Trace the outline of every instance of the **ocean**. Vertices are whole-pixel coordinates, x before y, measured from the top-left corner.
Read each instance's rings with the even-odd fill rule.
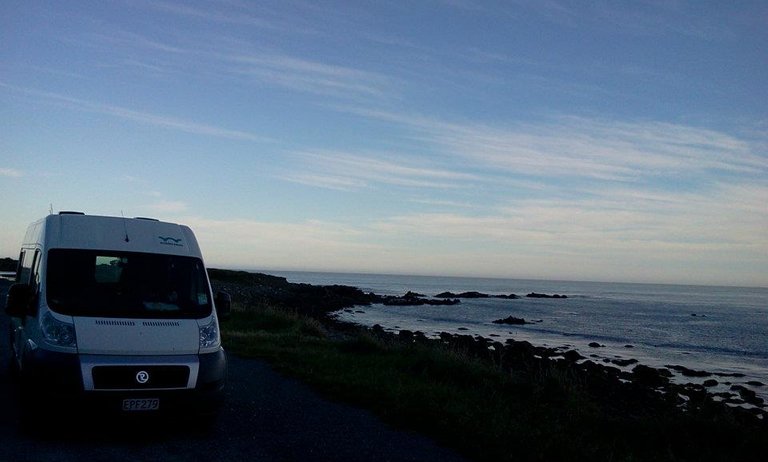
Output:
[[[577,350],[594,361],[606,362],[612,359],[632,359],[651,367],[680,366],[713,374],[705,377],[687,377],[673,370],[673,380],[682,383],[702,383],[715,378],[719,384],[708,387],[711,392],[728,391],[732,385],[741,385],[753,390],[768,403],[768,288],[753,288],[644,284],[387,275],[300,272],[267,272],[292,282],[319,285],[341,284],[382,295],[402,295],[411,290],[429,297],[444,291],[455,292],[475,291],[490,294],[517,294],[520,299],[462,299],[460,304],[449,306],[395,306],[373,305],[335,312],[338,319],[366,326],[380,325],[387,330],[395,332],[403,329],[422,332],[431,338],[442,332],[478,335],[503,342],[507,339],[526,340],[535,345]],[[533,323],[522,325],[499,325],[492,322],[509,316],[521,318]],[[567,298],[550,299],[524,297],[530,292],[567,295]]]

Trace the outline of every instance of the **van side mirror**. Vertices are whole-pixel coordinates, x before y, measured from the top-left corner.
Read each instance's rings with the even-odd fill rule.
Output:
[[[216,294],[214,302],[215,304],[217,315],[220,320],[225,320],[229,318],[231,310],[231,296],[228,292],[221,291]]]
[[[9,316],[22,318],[29,314],[32,314],[31,306],[34,296],[33,288],[27,284],[18,283],[10,286],[6,299],[6,304],[5,311]]]

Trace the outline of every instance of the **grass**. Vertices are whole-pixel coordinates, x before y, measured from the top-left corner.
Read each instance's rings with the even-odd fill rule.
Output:
[[[235,354],[266,359],[279,371],[298,378],[313,386],[327,397],[369,409],[394,426],[420,432],[472,459],[508,461],[557,460],[624,461],[647,460],[747,460],[760,450],[765,454],[767,433],[764,428],[747,428],[733,420],[671,414],[634,417],[617,413],[589,391],[578,375],[559,367],[545,367],[530,371],[501,371],[493,362],[474,357],[459,348],[438,344],[407,341],[356,327],[338,334],[316,319],[273,307],[235,307],[230,320],[223,324],[223,337],[227,349]]]

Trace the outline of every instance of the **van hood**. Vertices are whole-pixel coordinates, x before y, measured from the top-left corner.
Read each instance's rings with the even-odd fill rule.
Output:
[[[197,354],[199,350],[199,330],[197,321],[193,319],[138,319],[75,317],[74,321],[78,352],[84,354],[137,355],[160,355]]]

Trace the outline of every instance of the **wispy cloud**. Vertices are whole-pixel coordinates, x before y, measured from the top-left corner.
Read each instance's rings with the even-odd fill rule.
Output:
[[[670,277],[669,282],[704,281],[723,284],[738,281],[765,284],[760,268],[764,268],[764,250],[768,245],[768,235],[759,232],[768,226],[768,212],[762,205],[768,201],[768,186],[753,184],[739,187],[726,184],[706,194],[691,194],[686,196],[638,195],[630,189],[607,192],[604,198],[565,201],[537,200],[516,200],[481,215],[475,213],[411,213],[349,224],[319,220],[295,222],[273,222],[244,219],[217,220],[179,216],[177,220],[193,226],[206,253],[212,262],[226,262],[227,267],[341,270],[400,271],[404,268],[428,275],[451,270],[461,274],[609,279],[606,269],[618,280],[628,277],[639,281]],[[710,269],[725,261],[738,262],[738,270],[729,276]],[[687,274],[697,274],[688,281],[675,267],[687,268]]]
[[[455,146],[455,152],[509,170],[540,175],[574,175],[610,179],[632,180],[649,175],[665,175],[716,170],[757,174],[768,170],[768,159],[752,153],[748,144],[729,135],[709,130],[664,123],[634,123],[614,122],[576,118],[565,118],[550,124],[502,129],[483,127],[455,127],[449,132],[436,133],[435,140],[445,147]]]
[[[415,138],[445,152],[491,167],[519,174],[549,177],[564,176],[630,181],[649,176],[701,173],[713,171],[758,175],[768,172],[768,157],[763,153],[755,152],[756,148],[746,140],[714,130],[661,122],[620,122],[580,117],[560,117],[536,124],[522,123],[499,124],[494,126],[474,123],[460,124],[422,117],[379,111],[346,108],[351,112],[409,127]]]
[[[363,234],[359,228],[320,220],[307,220],[299,222],[271,222],[243,219],[217,220],[193,216],[178,216],[176,220],[192,226],[210,264],[225,264],[229,268],[249,268],[272,269],[289,268],[307,270],[328,268],[331,261],[338,268],[345,268],[349,270],[362,269],[369,265],[372,255],[382,255],[386,253],[380,245],[367,242],[363,239]]]
[[[11,168],[0,168],[0,176],[9,177],[21,177],[24,175],[23,174],[20,170]]]
[[[226,60],[238,65],[230,69],[232,73],[264,82],[301,91],[325,95],[346,96],[368,96],[380,97],[392,92],[392,87],[388,78],[372,72],[299,58],[286,55],[267,53],[258,54],[221,56]]]
[[[374,186],[378,184],[425,188],[455,188],[478,179],[475,175],[438,168],[425,166],[426,162],[409,159],[385,153],[370,153],[363,155],[337,151],[323,151],[319,150],[295,153],[302,161],[301,165],[311,168],[312,173],[299,171],[286,175],[284,179],[334,189],[350,190]]]
[[[272,30],[281,29],[275,23],[274,18],[270,20],[265,19],[254,14],[246,9],[240,8],[231,8],[228,10],[218,7],[224,5],[219,5],[215,8],[210,8],[202,9],[186,4],[173,3],[164,1],[142,1],[133,3],[144,7],[173,15],[202,20],[206,22],[213,22],[251,26]],[[234,3],[230,2],[227,6],[234,7]]]
[[[142,208],[150,211],[154,213],[171,214],[177,214],[185,212],[189,209],[188,203],[181,201],[170,201],[164,200],[159,202],[143,206]]]
[[[177,37],[151,37],[131,31],[117,31],[95,34],[94,43],[108,43],[112,55],[116,48],[122,52],[110,66],[120,65],[150,69],[167,73],[175,69],[180,73],[187,74],[190,67],[208,69],[210,79],[238,79],[276,86],[307,93],[346,99],[380,97],[396,95],[395,86],[391,78],[380,73],[329,62],[319,61],[233,38],[226,35],[203,38],[193,35],[185,36],[181,31]],[[182,5],[181,10],[197,11]]]
[[[292,173],[281,176],[284,180],[301,184],[328,189],[343,191],[351,191],[361,189],[367,186],[366,182],[361,180],[352,178],[328,175],[307,173]]]
[[[89,112],[99,113],[153,126],[199,135],[230,139],[263,142],[273,141],[269,138],[249,132],[228,129],[211,125],[203,124],[170,116],[138,111],[123,107],[88,101],[54,93],[19,87],[0,82],[0,88],[62,104],[74,109]]]
[[[151,202],[137,206],[140,214],[168,216],[169,215],[177,215],[183,213],[188,213],[190,208],[188,203],[183,201],[177,200],[167,199],[164,193],[155,189],[158,185],[145,178],[129,175],[124,175],[122,180],[131,185],[131,191],[140,191],[140,195],[150,198]]]
[[[476,208],[477,204],[472,203],[468,202],[463,202],[447,200],[416,198],[418,199],[411,199],[410,202],[420,204],[431,206],[443,207],[460,208]]]
[[[552,200],[527,200],[515,201],[486,215],[447,213],[415,213],[392,217],[377,223],[376,228],[382,234],[420,236],[434,240],[448,239],[458,242],[471,242],[475,246],[500,249],[511,249],[514,255],[546,254],[578,257],[582,261],[601,258],[677,258],[681,262],[708,258],[721,260],[724,256],[743,261],[754,261],[768,246],[768,235],[760,231],[768,228],[768,212],[763,205],[768,199],[768,187],[752,185],[748,187],[723,186],[707,194],[693,195],[683,198],[608,197],[609,191],[603,198],[564,201]]]
[[[710,40],[719,37],[726,37],[732,33],[728,30],[740,22],[738,14],[731,14],[727,11],[722,11],[729,19],[715,22],[702,15],[698,14],[700,9],[695,3],[674,1],[618,3],[612,2],[594,2],[586,4],[555,0],[544,0],[533,2],[515,0],[507,11],[510,16],[517,18],[527,18],[534,16],[555,23],[573,27],[585,27],[611,29],[621,33],[645,36],[655,36],[663,34],[674,34]]]

